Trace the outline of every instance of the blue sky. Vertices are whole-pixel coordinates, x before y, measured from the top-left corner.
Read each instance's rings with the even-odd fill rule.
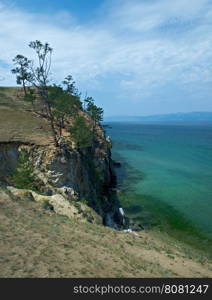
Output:
[[[83,95],[86,91],[95,98],[97,104],[103,107],[106,115],[143,115],[167,113],[198,111],[212,111],[212,0],[178,0],[174,1],[166,0],[65,0],[55,1],[35,0],[31,2],[24,0],[0,0],[0,85],[15,85],[15,79],[10,72],[13,57],[19,53],[31,57],[32,53],[27,45],[32,40],[38,39],[44,42],[49,42],[54,50],[53,57],[52,80],[59,83],[68,74],[72,74]]]
[[[34,13],[39,12],[41,7],[42,7],[42,12],[47,13],[55,13],[58,11],[64,11],[71,12],[80,23],[84,23],[91,20],[96,17],[96,14],[99,8],[102,4],[105,1],[99,0],[64,0],[60,1],[56,0],[50,0],[46,1],[42,0],[37,0],[31,1],[29,6],[29,1],[25,0],[14,0],[12,3],[22,9],[27,9],[27,11],[34,12]]]

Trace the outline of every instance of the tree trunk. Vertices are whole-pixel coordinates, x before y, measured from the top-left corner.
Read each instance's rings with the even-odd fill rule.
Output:
[[[57,132],[55,128],[54,119],[53,114],[52,116],[51,106],[49,102],[48,95],[48,88],[45,86],[42,87],[43,93],[43,99],[45,103],[47,114],[48,118],[50,119],[50,123],[53,136],[56,148],[57,147],[59,146],[57,136]]]
[[[27,94],[25,82],[23,79],[23,86],[25,97]]]
[[[51,111],[51,107],[47,100],[48,115],[49,115],[51,127],[53,135],[54,140],[55,142],[55,146],[57,147],[59,146],[58,142],[56,128],[55,130],[54,118]]]

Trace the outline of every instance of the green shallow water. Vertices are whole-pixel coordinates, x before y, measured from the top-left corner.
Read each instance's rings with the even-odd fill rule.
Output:
[[[122,181],[122,187],[126,191],[121,197],[122,203],[128,214],[136,219],[140,219],[144,222],[149,218],[148,214],[163,218],[167,222],[175,229],[197,232],[201,232],[208,237],[212,237],[212,125],[205,125],[191,124],[187,125],[161,124],[121,123],[116,122],[108,124],[112,127],[107,132],[111,137],[113,141],[113,158],[123,161],[124,168],[118,169],[119,181]]]

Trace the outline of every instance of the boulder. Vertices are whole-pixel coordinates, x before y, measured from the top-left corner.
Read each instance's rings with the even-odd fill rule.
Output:
[[[14,196],[18,198],[28,198],[30,197],[31,199],[31,195],[32,191],[25,189],[18,189],[14,187],[11,186],[7,186],[7,190]]]
[[[91,223],[97,224],[98,225],[102,225],[103,223],[102,217],[98,214],[91,208],[84,204],[80,203],[81,210],[82,214],[87,221]]]
[[[70,218],[76,217],[78,219],[82,218],[81,217],[77,208],[73,205],[71,205],[69,201],[65,199],[62,195],[58,194],[51,196],[49,196],[49,205],[50,203],[53,207],[55,212],[61,215],[64,215]]]
[[[49,202],[49,201],[51,197],[52,196],[49,196],[41,195],[33,191],[31,191],[31,194],[33,198],[36,202]]]
[[[57,193],[61,194],[66,198],[70,198],[74,200],[75,200],[79,197],[78,196],[76,192],[73,188],[65,186],[58,188],[55,189]]]

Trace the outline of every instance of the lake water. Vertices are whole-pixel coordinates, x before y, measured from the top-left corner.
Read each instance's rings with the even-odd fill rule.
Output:
[[[123,203],[124,208],[132,215],[142,218],[143,211],[143,207],[153,211],[159,211],[161,216],[170,220],[179,219],[177,222],[181,222],[181,217],[194,225],[208,235],[212,236],[212,125],[153,124],[114,122],[108,124],[112,127],[107,130],[107,134],[113,139],[113,147],[112,152],[114,158],[122,161],[126,171],[125,185],[127,198]],[[123,177],[123,167],[121,172],[119,169],[119,178]]]

